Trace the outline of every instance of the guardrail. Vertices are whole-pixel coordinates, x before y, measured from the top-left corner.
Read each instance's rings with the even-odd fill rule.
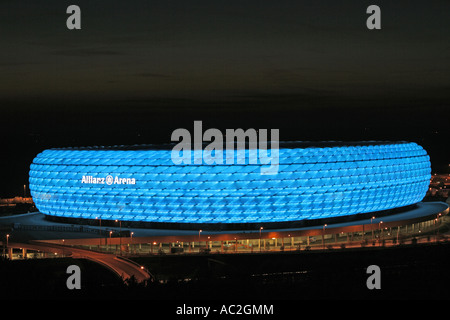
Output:
[[[79,226],[71,225],[73,226],[62,226],[54,225],[50,226],[34,225],[24,225],[19,223],[15,223],[11,226],[13,230],[26,231],[42,231],[65,232],[74,232],[89,233],[101,235],[108,236],[111,230],[104,230],[96,228],[92,228],[81,225]]]

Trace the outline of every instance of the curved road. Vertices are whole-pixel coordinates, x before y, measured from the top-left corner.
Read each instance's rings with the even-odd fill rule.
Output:
[[[110,269],[120,276],[125,281],[132,277],[138,282],[142,282],[154,278],[144,267],[139,265],[128,259],[118,257],[112,254],[102,253],[76,248],[52,244],[34,243],[17,243],[9,242],[8,247],[17,248],[23,248],[31,250],[37,250],[47,252],[56,253],[74,258],[85,258],[101,264]]]

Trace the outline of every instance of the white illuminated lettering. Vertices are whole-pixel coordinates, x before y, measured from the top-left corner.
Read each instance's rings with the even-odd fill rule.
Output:
[[[136,183],[136,179],[134,178],[123,178],[116,176],[114,177],[110,175],[109,175],[105,177],[82,176],[81,183],[84,184],[104,184],[108,185],[117,184],[124,184],[135,185]]]

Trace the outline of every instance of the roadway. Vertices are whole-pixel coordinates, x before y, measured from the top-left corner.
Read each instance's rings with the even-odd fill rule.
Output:
[[[46,252],[56,253],[65,256],[69,256],[75,259],[88,259],[104,266],[113,271],[125,281],[133,277],[139,283],[153,278],[146,268],[137,264],[134,262],[125,258],[119,257],[112,254],[96,252],[84,249],[76,248],[54,244],[40,243],[24,243],[8,242],[8,248],[18,248]]]

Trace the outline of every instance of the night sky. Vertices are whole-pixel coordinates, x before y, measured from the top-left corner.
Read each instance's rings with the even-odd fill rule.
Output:
[[[280,140],[405,140],[420,143],[431,156],[433,172],[448,172],[450,129],[450,1],[276,1],[270,0],[240,1],[126,1],[0,0],[0,132],[1,142],[0,198],[23,194],[23,184],[28,184],[29,165],[36,154],[49,147],[157,143],[169,143],[172,131],[178,128],[193,129],[193,120],[202,120],[204,131],[208,128],[255,128],[280,129]],[[68,30],[66,8],[74,3],[81,8],[81,30]],[[381,30],[368,30],[366,8],[374,3],[381,8]]]

